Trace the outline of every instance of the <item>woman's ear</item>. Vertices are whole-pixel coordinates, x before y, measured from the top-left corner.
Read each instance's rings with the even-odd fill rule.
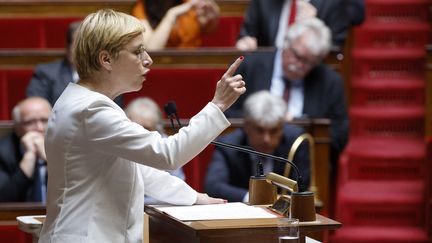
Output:
[[[112,69],[112,58],[108,52],[109,51],[103,50],[99,53],[99,54],[98,58],[102,68],[104,68],[109,71],[113,70]]]

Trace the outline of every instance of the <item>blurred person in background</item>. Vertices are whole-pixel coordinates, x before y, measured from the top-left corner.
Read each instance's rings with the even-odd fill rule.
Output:
[[[286,158],[295,140],[304,133],[303,129],[296,125],[288,124],[284,121],[287,110],[286,102],[280,97],[273,95],[268,90],[263,90],[252,94],[248,97],[244,104],[244,127],[236,130],[226,135],[219,138],[218,141],[243,147],[250,147],[256,151],[273,155]],[[285,163],[266,158],[261,158],[256,155],[217,146],[214,153],[208,168],[205,180],[205,190],[210,196],[226,198],[229,202],[248,202],[249,198],[249,180],[251,176],[257,175],[257,163],[262,161],[263,167],[263,172],[266,176],[270,171],[282,175],[284,175]],[[309,187],[310,173],[309,148],[307,143],[302,143],[296,153],[292,162],[297,166],[302,176],[305,188]],[[296,171],[292,170],[289,177],[293,179],[297,179]]]
[[[46,157],[44,147],[44,135],[47,123],[51,110],[51,106],[45,99],[38,97],[30,97],[21,101],[13,108],[12,115],[14,123],[14,131],[0,139],[0,202],[22,202],[26,201],[37,202],[45,202],[46,198]]]
[[[162,49],[166,47],[175,47],[184,48],[197,47],[201,45],[201,36],[215,32],[218,25],[220,9],[214,0],[138,0],[135,5],[132,11],[132,15],[142,20],[146,28],[144,35],[145,41],[147,44],[146,48],[150,51]]]
[[[245,14],[243,25],[241,27],[236,46],[240,50],[247,51],[251,51],[255,50],[259,47],[275,47],[280,48],[283,46],[285,33],[294,22],[314,17],[321,19],[328,27],[332,34],[332,45],[342,47],[346,38],[348,27],[349,29],[349,17],[347,11],[347,0],[270,0],[266,1],[258,0],[251,0]],[[350,1],[362,1],[360,0],[348,0]]]
[[[270,52],[256,52],[246,56],[245,60],[240,66],[237,71],[245,80],[248,88],[245,95],[241,96],[231,108],[226,111],[227,117],[242,117],[242,107],[245,99],[251,94],[260,90],[269,90],[272,94],[282,97],[288,104],[287,120],[299,118],[326,118],[331,120],[330,131],[331,138],[330,157],[332,172],[336,173],[338,158],[348,141],[349,121],[345,96],[344,83],[340,74],[321,61],[328,55],[331,45],[331,36],[330,31],[321,20],[314,18],[309,18],[302,21],[295,22],[292,26],[288,27],[284,41],[283,47]]]
[[[40,64],[36,66],[28,86],[27,85],[26,93],[27,97],[36,96],[42,97],[49,101],[52,107],[69,83],[74,83],[78,82],[79,78],[78,74],[72,60],[72,45],[75,38],[75,33],[81,21],[75,21],[70,24],[66,34],[66,55],[63,59],[54,61],[49,63]],[[123,103],[121,95],[114,100],[118,105],[122,107]]]

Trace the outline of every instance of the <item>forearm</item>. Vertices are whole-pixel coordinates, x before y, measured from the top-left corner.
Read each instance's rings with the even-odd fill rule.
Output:
[[[147,43],[147,49],[151,51],[154,50],[158,50],[163,49],[166,45],[172,29],[176,22],[176,16],[173,15],[168,12],[162,20],[157,27],[157,28],[152,31],[145,31],[148,33],[144,33],[145,37],[145,43]]]

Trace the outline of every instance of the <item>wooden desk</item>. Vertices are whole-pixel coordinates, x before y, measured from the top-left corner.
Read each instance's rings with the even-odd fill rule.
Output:
[[[277,219],[253,219],[231,220],[195,221],[180,221],[150,206],[146,206],[145,211],[149,217],[149,234],[151,243],[173,242],[182,243],[192,243],[196,242],[207,243],[243,242],[252,243],[272,243],[277,242],[277,229],[276,225]],[[310,233],[327,230],[334,230],[341,227],[341,223],[317,214],[317,221],[313,222],[301,222],[300,225],[301,238]]]
[[[16,222],[16,217],[26,215],[45,215],[46,213],[45,205],[41,203],[31,202],[16,202],[12,203],[0,203],[0,222],[12,221]]]

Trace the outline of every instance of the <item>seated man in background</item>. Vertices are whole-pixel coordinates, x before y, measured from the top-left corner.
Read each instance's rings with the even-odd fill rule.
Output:
[[[4,137],[0,141],[0,202],[22,202],[26,201],[41,202],[45,202],[46,196],[46,157],[44,147],[44,135],[49,115],[51,111],[51,106],[45,99],[37,97],[30,97],[20,102],[13,108],[12,115],[14,122],[14,131]]]
[[[277,156],[286,158],[295,140],[303,133],[303,129],[297,126],[285,123],[285,117],[287,110],[287,106],[283,99],[271,94],[267,91],[260,91],[249,96],[244,105],[244,128],[240,128],[231,133],[220,138],[218,141],[232,144],[249,147],[257,151],[270,154]],[[226,148],[216,147],[205,178],[205,192],[211,196],[224,198],[231,202],[242,201],[247,203],[249,196],[248,190],[249,184],[249,178],[257,173],[256,165],[259,161],[263,163],[264,174],[272,172],[283,175],[285,167],[285,163],[265,158],[259,158],[258,156]],[[303,178],[306,188],[309,186],[310,168],[308,144],[306,142],[301,144],[295,155],[293,162],[296,164]],[[297,175],[291,169],[290,178],[296,179]]]
[[[139,124],[145,128],[150,131],[155,131],[159,132],[162,136],[166,136],[163,123],[161,110],[160,109],[156,102],[154,102],[151,98],[145,97],[140,97],[142,98],[137,98],[130,102],[125,109],[126,114],[130,120]],[[167,171],[172,175],[176,176],[185,181],[185,175],[182,169],[180,168],[173,171]],[[160,204],[161,202],[151,197],[146,195],[145,200],[144,199],[145,204]]]
[[[52,107],[53,106],[63,91],[70,82],[76,83],[79,79],[78,74],[72,62],[72,44],[75,38],[74,36],[77,29],[79,27],[80,21],[76,21],[71,23],[66,34],[66,55],[63,59],[44,64],[40,64],[35,67],[32,77],[26,91],[27,97],[36,96],[42,97],[49,101]],[[120,106],[122,106],[122,98],[120,96],[114,100]]]
[[[284,98],[288,104],[287,119],[300,118],[326,118],[331,120],[330,135],[331,133],[330,156],[332,172],[336,174],[338,157],[346,145],[348,138],[349,123],[345,95],[344,84],[341,76],[335,71],[322,62],[329,52],[331,44],[331,35],[329,30],[320,19],[310,18],[295,23],[287,29],[283,47],[271,52],[257,52],[245,57],[244,61],[237,70],[237,74],[241,74],[247,85],[247,90],[226,113],[227,117],[242,117],[241,108],[247,96],[260,90],[269,90],[272,94]]]
[[[296,22],[301,21],[307,18],[314,17],[321,19],[329,28],[332,34],[332,41],[333,45],[342,47],[344,43],[349,25],[350,20],[348,14],[348,7],[350,3],[345,0],[281,0],[273,1],[251,0],[245,14],[244,21],[241,27],[236,46],[239,50],[246,51],[252,51],[257,49],[258,47],[273,46],[280,48],[283,46],[285,34],[292,24]]]

